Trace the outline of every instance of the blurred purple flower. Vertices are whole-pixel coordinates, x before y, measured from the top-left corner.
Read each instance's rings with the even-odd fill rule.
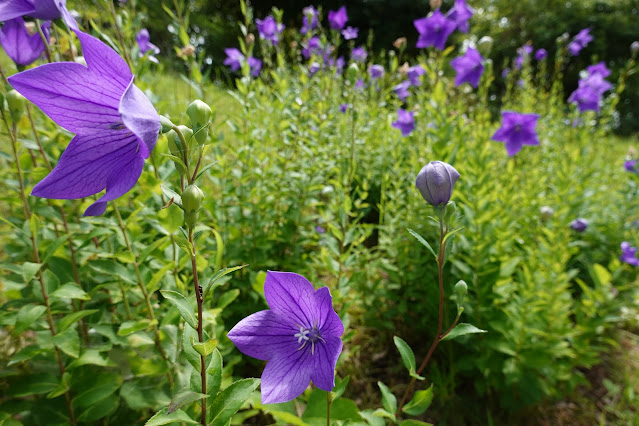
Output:
[[[365,88],[364,80],[360,78],[360,79],[357,80],[355,86],[353,87],[357,90],[361,90]]]
[[[510,73],[511,71],[511,69],[507,67],[507,68],[504,69],[501,74],[502,78],[506,79]]]
[[[314,62],[310,65],[309,70],[309,76],[313,76],[320,68],[320,64],[316,63],[318,62]]]
[[[570,227],[577,232],[582,233],[586,230],[588,226],[588,222],[586,219],[582,218],[577,218],[570,223]]]
[[[606,68],[605,62],[600,62],[600,63],[593,65],[587,67],[587,72],[589,75],[593,75],[597,74],[601,76],[603,78],[610,76],[611,72],[607,67]]]
[[[502,122],[501,126],[490,139],[500,142],[504,142],[508,155],[513,156],[520,151],[523,145],[539,145],[539,141],[536,129],[537,120],[541,116],[537,114],[528,114],[509,111],[502,111]]]
[[[133,84],[134,77],[123,59],[108,46],[96,38],[76,30],[76,34],[81,43],[87,66],[72,62],[46,64],[11,76],[8,82],[20,93],[36,105],[56,123],[75,135],[52,171],[32,189],[32,195],[45,198],[62,199],[84,198],[107,190],[104,195],[86,209],[84,216],[100,215],[105,211],[107,203],[127,193],[139,179],[146,159],[155,146],[160,128],[160,118],[145,94]]]
[[[231,67],[231,71],[236,71],[241,68],[242,62],[244,59],[244,55],[236,48],[227,48],[223,50],[227,56],[223,63],[223,64]]]
[[[541,48],[537,50],[535,54],[535,59],[538,61],[540,61],[546,58],[547,56],[547,52],[545,49]]]
[[[310,31],[315,30],[318,26],[318,10],[312,6],[308,6],[303,9],[304,20],[303,25],[300,31],[302,34],[306,34]]]
[[[518,55],[516,59],[515,60],[515,69],[519,70],[522,67],[524,60],[529,58],[533,51],[533,46],[531,45],[525,45],[518,49]]]
[[[273,16],[269,15],[263,20],[257,19],[255,20],[258,31],[260,38],[269,41],[273,44],[277,44],[279,40],[279,36],[284,29],[284,25],[276,21]]]
[[[342,113],[346,113],[347,109],[351,106],[347,103],[343,104],[340,105],[340,110]]]
[[[450,9],[446,16],[449,19],[454,22],[456,26],[455,29],[456,29],[463,33],[468,33],[469,29],[469,25],[468,20],[472,17],[474,13],[474,9],[466,4],[466,0],[455,0],[454,6]]]
[[[630,245],[630,243],[624,241],[621,244],[622,255],[620,257],[620,261],[628,264],[634,266],[639,266],[639,260],[636,256],[637,248]]]
[[[351,55],[352,59],[357,62],[362,62],[366,61],[368,55],[366,51],[363,47],[359,46],[361,47],[357,47],[352,50]]]
[[[417,87],[421,85],[421,76],[426,72],[424,68],[420,65],[419,64],[408,68],[406,74],[409,80],[412,85]]]
[[[147,29],[142,29],[136,36],[136,40],[138,44],[139,50],[139,56],[142,57],[147,52],[151,51],[151,52],[148,58],[153,62],[158,63],[159,61],[153,56],[160,53],[160,49],[155,45],[150,42],[150,35]]]
[[[464,56],[458,57],[452,60],[450,63],[452,67],[457,73],[455,80],[455,86],[459,86],[465,82],[468,82],[472,87],[477,88],[484,69],[483,59],[479,52],[472,48],[468,48]]]
[[[343,6],[336,11],[329,11],[328,18],[330,27],[334,30],[342,30],[344,27],[348,19],[346,8],[347,7]]]
[[[302,54],[306,59],[310,59],[311,55],[320,53],[321,49],[321,42],[319,36],[313,36],[303,45]]]
[[[71,16],[66,7],[66,0],[0,0],[0,22],[4,22],[18,17],[27,16],[42,20],[53,20],[58,18],[62,18],[70,29],[78,29],[75,19]]]
[[[41,57],[45,49],[45,45],[38,32],[30,34],[21,16],[13,19],[6,21],[0,31],[0,43],[8,56],[17,64],[23,66],[29,65]],[[49,21],[42,23],[41,27],[46,39],[49,40],[49,28],[51,23]]]
[[[372,79],[376,79],[381,78],[384,74],[385,71],[382,65],[381,65],[374,64],[369,67],[368,71],[371,78]]]
[[[456,23],[453,21],[447,18],[437,9],[437,10],[429,16],[414,21],[414,25],[419,33],[419,37],[417,42],[416,47],[421,48],[432,46],[440,50],[443,50],[447,39],[456,27]]]
[[[403,136],[407,136],[413,131],[415,127],[414,116],[414,112],[410,112],[400,108],[401,109],[397,109],[398,119],[392,123],[392,126],[400,130],[402,135]]]
[[[596,111],[600,111],[600,104],[604,93],[612,88],[612,85],[608,82],[597,72],[579,81],[578,88],[569,96],[568,101],[571,103],[576,103],[581,113],[588,110]]]
[[[322,234],[324,234],[326,232],[324,228],[322,226],[318,225],[317,225],[315,229],[317,233]]]
[[[626,171],[631,172],[639,172],[639,171],[637,168],[637,162],[639,162],[635,159],[631,159],[624,162],[624,167]]]
[[[311,382],[317,387],[328,392],[333,390],[335,383],[335,369],[337,360],[342,349],[341,336],[344,330],[343,324],[332,306],[332,298],[329,290],[326,286],[315,291],[312,284],[303,276],[293,273],[267,271],[264,287],[264,294],[270,309],[257,312],[243,319],[229,331],[228,337],[242,353],[257,359],[268,361],[261,377],[262,404],[287,402],[302,394]]]
[[[589,34],[590,30],[591,29],[587,28],[580,31],[573,39],[568,45],[569,53],[573,56],[577,56],[583,48],[593,40],[593,37]]]
[[[348,27],[342,30],[341,32],[345,40],[351,40],[357,38],[358,34],[358,28],[354,28],[350,26],[348,26]]]
[[[393,90],[398,97],[403,101],[409,96],[410,96],[410,93],[408,89],[411,87],[411,82],[408,80],[406,80],[402,82],[393,87]]]
[[[257,77],[259,75],[262,65],[262,61],[258,59],[250,56],[247,62],[249,66],[250,72],[250,73],[253,77]]]

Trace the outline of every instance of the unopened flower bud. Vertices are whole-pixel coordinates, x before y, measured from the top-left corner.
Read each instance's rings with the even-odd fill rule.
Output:
[[[450,220],[456,211],[456,203],[453,201],[449,201],[446,205],[446,211],[444,219],[444,223],[449,224]]]
[[[574,220],[573,220],[570,225],[572,229],[576,231],[577,232],[582,233],[586,230],[588,226],[588,222],[586,219],[582,218],[578,218]]]
[[[195,184],[191,184],[182,192],[182,206],[184,210],[184,214],[185,222],[188,227],[193,227],[197,221],[204,196],[204,193]]]
[[[493,46],[493,42],[494,42],[492,38],[488,36],[484,36],[478,41],[477,46],[478,49],[481,54],[485,57],[489,55],[491,51]]]
[[[245,42],[247,46],[248,46],[252,45],[255,41],[255,37],[254,34],[250,33],[245,37]]]
[[[407,42],[407,38],[405,37],[399,37],[401,38],[397,38],[393,43],[393,46],[398,49],[399,49],[405,46]]]
[[[161,133],[163,134],[168,132],[171,131],[174,125],[171,121],[171,120],[166,117],[162,115],[160,116],[161,122]]]
[[[192,45],[188,45],[183,48],[180,51],[177,56],[181,58],[186,57],[194,57],[195,47]]]
[[[557,37],[557,39],[556,40],[558,44],[565,44],[570,38],[570,37],[569,33],[566,32],[561,35],[562,36]]]
[[[348,68],[347,73],[348,78],[353,84],[358,79],[359,73],[359,68],[357,64],[355,63],[351,63]]]
[[[463,300],[463,299],[467,293],[468,289],[467,284],[462,279],[455,284],[454,289],[455,292],[457,296],[458,300]]]
[[[634,41],[630,46],[631,54],[634,59],[639,53],[639,41]]]
[[[540,208],[540,212],[541,220],[544,221],[549,220],[554,214],[554,209],[548,206],[544,206]]]
[[[204,144],[208,138],[208,126],[211,118],[212,112],[211,108],[204,102],[198,99],[194,101],[187,107],[186,112],[190,119],[192,127],[195,133],[195,138],[200,145]]]
[[[19,121],[23,113],[25,108],[26,100],[20,93],[12,89],[6,95],[6,99],[8,107],[12,120],[15,122]]]
[[[442,0],[430,0],[430,6],[432,10],[434,10],[440,8],[442,4]]]
[[[448,203],[452,195],[455,183],[460,176],[456,169],[447,163],[439,161],[433,161],[423,167],[419,173],[416,180],[416,186],[419,190],[423,198],[430,204],[434,206]]]

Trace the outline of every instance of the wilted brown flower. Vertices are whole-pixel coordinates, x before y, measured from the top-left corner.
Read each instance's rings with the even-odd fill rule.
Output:
[[[185,57],[194,57],[195,47],[192,45],[188,45],[183,48],[182,48],[178,54],[178,57],[182,58]]]
[[[407,41],[406,37],[400,37],[393,42],[393,46],[398,49],[399,49],[405,45],[406,45]]]

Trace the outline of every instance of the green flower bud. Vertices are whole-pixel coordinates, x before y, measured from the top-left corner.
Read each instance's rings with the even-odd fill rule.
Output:
[[[184,214],[185,222],[188,227],[193,227],[197,221],[204,196],[204,194],[194,183],[185,189],[182,194],[182,206],[184,210]]]
[[[26,99],[17,91],[12,89],[7,93],[6,98],[7,103],[10,114],[13,121],[15,122],[19,121],[25,109]]]
[[[211,108],[204,102],[198,99],[192,102],[187,108],[186,112],[190,119],[191,125],[195,132],[195,138],[200,145],[205,143],[208,137],[208,127],[212,114]]]
[[[454,290],[457,296],[457,301],[462,301],[467,293],[468,289],[467,284],[462,280],[461,280],[456,283]]]
[[[449,201],[446,206],[446,212],[444,218],[444,223],[447,224],[449,223],[456,210],[456,203],[453,201]]]
[[[488,36],[484,36],[478,41],[477,46],[478,49],[481,54],[485,57],[489,55],[491,51],[493,46],[493,42],[494,42],[492,38]]]
[[[639,53],[639,41],[635,41],[631,44],[630,48],[632,57],[635,58]]]
[[[358,78],[360,72],[359,68],[357,64],[353,62],[349,66],[347,70],[347,76],[349,80],[352,84],[354,84]]]
[[[171,120],[166,117],[162,115],[160,116],[161,122],[161,133],[163,134],[168,132],[171,131],[174,125],[171,121]]]

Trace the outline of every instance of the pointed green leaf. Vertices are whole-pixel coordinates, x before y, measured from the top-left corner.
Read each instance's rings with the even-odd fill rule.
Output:
[[[212,338],[207,341],[202,343],[194,341],[192,344],[194,349],[202,356],[206,357],[213,352],[213,350],[217,347],[218,343],[217,339]]]
[[[51,298],[69,299],[90,300],[90,296],[76,283],[68,283],[61,286],[50,295]]]
[[[179,293],[171,290],[160,290],[160,292],[167,300],[171,301],[174,306],[178,309],[182,317],[193,329],[197,329],[197,321],[194,315],[193,310],[194,310],[190,302],[186,298],[186,297]]]
[[[432,384],[428,389],[424,390],[417,391],[410,402],[407,403],[402,409],[402,411],[409,415],[414,416],[420,415],[426,411],[429,407],[433,399],[433,386]]]
[[[181,390],[174,396],[169,405],[167,412],[167,414],[171,414],[183,406],[187,405],[207,397],[207,394],[198,393],[194,392],[187,388]]]
[[[404,340],[397,336],[394,336],[394,342],[400,353],[403,362],[405,366],[409,372],[410,376],[414,377],[419,380],[424,380],[424,377],[420,376],[416,374],[416,363],[414,354],[412,350],[408,344]]]
[[[479,329],[471,324],[465,323],[459,323],[441,340],[451,340],[464,335],[478,333],[485,333],[488,331]]]
[[[209,281],[209,282],[205,288],[203,295],[203,299],[205,299],[209,291],[216,281],[222,277],[233,272],[243,268],[248,265],[243,265],[232,267],[222,269],[217,271]]]
[[[69,383],[71,378],[71,374],[69,372],[65,372],[58,386],[50,392],[45,396],[49,399],[55,398],[63,394],[69,390]]]
[[[22,265],[22,274],[26,284],[30,284],[29,283],[36,275],[40,269],[42,265],[42,264],[38,263],[26,262]]]
[[[439,257],[438,256],[428,242],[415,231],[409,228],[408,227],[408,232],[412,235],[423,245],[432,253],[435,258]]]
[[[150,324],[150,320],[146,319],[142,319],[138,321],[126,321],[121,324],[116,335],[121,336],[128,336],[139,331],[146,329]]]
[[[99,311],[96,309],[91,309],[89,310],[83,310],[71,313],[61,319],[58,323],[58,332],[61,332],[65,330],[74,323],[85,317],[93,314]]]
[[[145,426],[158,426],[173,423],[199,424],[199,422],[192,420],[183,410],[178,410],[168,415],[168,408],[164,408],[158,412],[145,423]]]
[[[72,328],[68,328],[68,329],[53,336],[53,343],[61,350],[68,355],[74,358],[78,358],[80,350],[80,340],[78,334],[76,330]]]
[[[222,380],[222,376],[223,360],[221,354],[217,348],[212,351],[211,359],[207,368],[207,391],[209,395],[211,402],[219,391],[221,384]]]
[[[21,308],[16,317],[15,327],[14,332],[15,335],[18,335],[29,328],[46,310],[46,307],[41,305],[33,305],[29,304],[31,305],[26,305]]]
[[[41,264],[45,265],[49,259],[61,245],[62,245],[70,238],[71,234],[67,234],[55,239],[47,248],[43,255],[41,259]]]
[[[232,417],[251,396],[253,392],[260,383],[259,379],[244,379],[236,382],[231,385],[223,391],[219,393],[211,405],[211,411],[214,415],[209,425],[212,426],[226,426]]]
[[[415,420],[410,419],[408,420],[404,420],[398,424],[400,425],[398,426],[433,426],[433,424]]]
[[[388,413],[394,414],[397,410],[397,400],[395,396],[385,384],[378,380],[378,385],[382,393],[382,402],[385,409]]]

